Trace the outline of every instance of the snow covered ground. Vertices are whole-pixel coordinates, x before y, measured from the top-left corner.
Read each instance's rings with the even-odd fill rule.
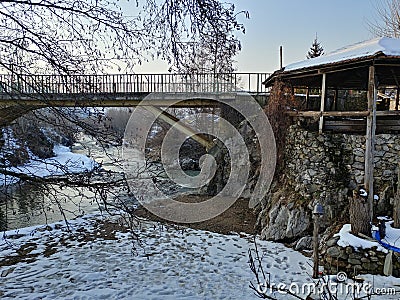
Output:
[[[338,241],[338,245],[342,247],[351,246],[356,249],[369,249],[375,247],[378,249],[376,250],[386,253],[388,252],[385,248],[380,245],[378,241],[369,241],[365,239],[363,239],[352,234],[351,233],[351,225],[349,224],[345,224],[336,236],[339,236],[340,238]]]
[[[375,247],[379,251],[386,253],[389,251],[381,245],[377,240],[369,241],[353,235],[351,232],[351,224],[345,224],[336,236],[339,236],[338,245],[343,247],[350,246],[354,247],[356,250],[357,248],[364,249],[369,249]],[[385,220],[386,235],[381,241],[394,247],[400,248],[400,229],[392,228],[393,221],[386,217],[378,217],[378,219]],[[373,226],[373,230],[379,231],[378,226]]]
[[[16,262],[0,268],[1,283],[0,288],[0,299],[98,299],[102,298],[121,299],[257,299],[249,287],[249,282],[254,279],[249,268],[247,250],[254,247],[251,235],[223,235],[204,231],[160,225],[149,222],[143,223],[139,231],[143,245],[133,254],[129,233],[117,232],[115,241],[98,238],[91,241],[84,240],[84,231],[95,233],[98,226],[95,221],[104,217],[92,215],[72,221],[73,233],[66,233],[64,223],[51,224],[52,231],[43,231],[43,226],[33,227],[6,232],[0,240],[0,261],[9,261],[23,252],[31,262]],[[275,284],[311,283],[311,259],[281,244],[257,240],[260,250],[260,254],[264,256],[264,268],[271,273],[271,282]],[[365,276],[369,280],[374,280],[376,287],[400,285],[400,280],[391,277]],[[386,295],[376,299],[397,299],[399,297]],[[287,295],[276,294],[277,299],[290,299]]]
[[[68,247],[59,247],[56,253],[47,258],[41,254],[33,263],[19,263],[15,266],[2,268],[2,272],[14,267],[16,268],[1,280],[2,298],[51,299],[58,298],[98,298],[102,297],[140,299],[214,299],[253,299],[253,293],[247,286],[252,278],[247,262],[247,252],[252,243],[249,239],[234,235],[228,236],[189,229],[179,230],[165,226],[161,227],[149,222],[140,232],[144,243],[143,249],[139,247],[137,255],[132,254],[132,245],[126,234],[118,234],[118,240],[107,241],[100,239],[96,241],[83,244],[77,241],[72,242]],[[277,244],[263,242],[263,247],[268,246],[268,263],[276,275],[275,280],[290,279],[310,271],[305,258],[300,254]],[[35,226],[27,229],[20,230],[17,234],[27,234],[17,239],[4,239],[0,245],[0,256],[13,256],[23,243],[35,243],[38,247],[29,254],[43,253],[47,244],[57,242],[65,232],[61,230],[53,230],[49,232],[34,232]],[[90,220],[84,219],[76,223],[78,227],[90,228]],[[12,230],[8,235],[17,233]]]
[[[385,223],[386,227],[386,232],[385,237],[381,240],[384,242],[395,247],[400,248],[400,229],[394,228],[392,226],[394,222],[392,221],[390,221]]]
[[[32,156],[31,160],[22,166],[7,168],[7,171],[41,177],[60,175],[64,174],[68,172],[73,173],[78,173],[94,169],[95,163],[94,161],[85,155],[72,153],[69,147],[59,145],[55,145],[54,148],[55,157],[42,160],[43,159],[38,159]],[[0,185],[11,184],[18,182],[17,178],[0,174]]]

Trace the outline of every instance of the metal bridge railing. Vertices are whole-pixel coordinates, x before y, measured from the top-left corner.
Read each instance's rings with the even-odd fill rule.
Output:
[[[243,91],[253,93],[260,93],[267,92],[262,83],[271,73],[220,73],[216,74],[198,73],[193,74],[125,74],[103,75],[26,75],[20,74],[4,75],[0,75],[0,93],[5,94],[32,94],[36,93],[57,94],[74,94],[123,93],[182,92],[232,92]]]

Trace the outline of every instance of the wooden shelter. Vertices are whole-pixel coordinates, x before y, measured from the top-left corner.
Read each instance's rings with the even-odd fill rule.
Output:
[[[368,195],[371,220],[373,215],[373,171],[375,136],[376,132],[391,132],[400,133],[400,115],[399,106],[400,74],[400,39],[388,38],[377,38],[340,49],[326,55],[291,64],[275,72],[263,82],[267,87],[271,87],[276,80],[280,80],[292,86],[294,92],[301,90],[306,103],[304,111],[288,111],[288,114],[295,118],[301,118],[317,124],[320,134],[324,131],[349,132],[356,133],[363,132],[366,136],[365,163],[365,177],[364,182]],[[342,95],[346,94],[362,93],[364,97],[354,105],[350,105]],[[311,104],[316,98],[319,102],[317,106]],[[313,97],[311,91],[319,93]]]

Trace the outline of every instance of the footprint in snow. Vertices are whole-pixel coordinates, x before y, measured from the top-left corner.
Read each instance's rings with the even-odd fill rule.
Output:
[[[303,265],[302,265],[299,267],[303,270],[308,270],[306,269],[308,268]]]

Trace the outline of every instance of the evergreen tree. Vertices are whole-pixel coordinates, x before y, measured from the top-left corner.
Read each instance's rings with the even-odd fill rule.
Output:
[[[317,34],[314,40],[310,49],[307,54],[307,59],[318,57],[324,54],[324,50],[319,41],[318,42],[318,40]]]

